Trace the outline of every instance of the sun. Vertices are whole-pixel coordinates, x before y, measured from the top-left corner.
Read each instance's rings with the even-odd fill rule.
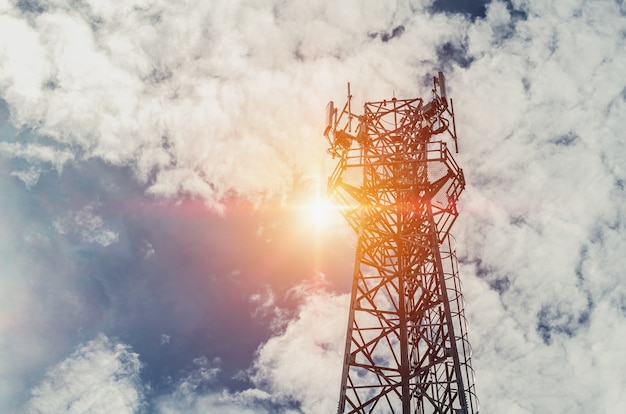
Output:
[[[304,237],[313,237],[316,239],[325,239],[333,235],[345,225],[340,207],[334,203],[329,197],[326,190],[326,186],[322,184],[322,179],[318,180],[309,180],[296,187],[290,198],[286,203],[290,216],[290,225],[293,231],[302,232],[308,235]]]
[[[303,211],[302,211],[304,219],[309,223],[313,225],[317,228],[324,228],[329,226],[336,221],[338,213],[337,208],[326,196],[319,193],[303,206]]]
[[[299,221],[308,229],[315,229],[318,233],[324,230],[329,230],[334,226],[342,224],[342,218],[338,206],[333,203],[329,198],[326,191],[318,181],[309,187],[307,192],[301,192],[296,203],[297,207],[297,216],[299,216]]]

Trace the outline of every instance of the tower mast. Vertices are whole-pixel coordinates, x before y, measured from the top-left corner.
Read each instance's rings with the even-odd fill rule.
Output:
[[[341,384],[338,413],[467,414],[478,413],[464,309],[454,243],[449,231],[457,216],[456,202],[465,185],[463,174],[445,143],[452,142],[457,150],[457,140],[452,101],[447,99],[443,73],[433,78],[432,98],[428,103],[421,99],[395,99],[365,103],[362,115],[353,114],[348,85],[348,100],[340,112],[331,101],[328,106],[325,135],[329,142],[329,153],[340,160],[329,180],[329,194],[358,236]]]

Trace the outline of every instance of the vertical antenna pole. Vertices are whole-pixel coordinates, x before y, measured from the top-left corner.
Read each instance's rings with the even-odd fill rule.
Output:
[[[351,101],[352,97],[350,87],[350,82],[347,83],[348,99],[348,111],[349,121],[348,128],[348,132],[351,132],[352,116],[351,105]]]
[[[452,121],[453,129],[453,133],[452,131],[455,148],[455,153],[459,152],[457,136],[456,126],[454,114],[453,100],[451,98],[450,100],[450,109]]]

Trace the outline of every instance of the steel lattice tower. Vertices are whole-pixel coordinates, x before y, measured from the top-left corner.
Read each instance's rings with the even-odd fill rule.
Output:
[[[432,100],[426,103],[421,98],[401,100],[397,99],[365,103],[363,115],[352,114],[350,89],[348,83],[348,100],[341,111],[336,110],[332,100],[327,108],[328,121],[325,134],[330,144],[329,153],[340,160],[329,180],[329,194],[358,236],[342,376],[338,413],[434,413],[469,414],[478,412],[464,310],[453,239],[449,231],[457,216],[456,202],[465,185],[463,173],[456,163],[443,138],[457,145],[452,101],[447,100],[443,73],[433,79]]]

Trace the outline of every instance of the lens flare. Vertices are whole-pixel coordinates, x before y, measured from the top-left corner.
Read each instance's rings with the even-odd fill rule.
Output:
[[[345,225],[338,206],[328,197],[326,189],[326,183],[322,184],[322,180],[320,179],[310,185],[308,194],[302,194],[299,203],[298,214],[299,218],[304,225],[309,228],[314,227],[318,237],[323,233],[333,232],[333,228],[343,228]]]
[[[316,196],[303,206],[303,218],[311,224],[320,229],[328,226],[336,220],[337,216],[337,207],[324,195],[318,193]]]

